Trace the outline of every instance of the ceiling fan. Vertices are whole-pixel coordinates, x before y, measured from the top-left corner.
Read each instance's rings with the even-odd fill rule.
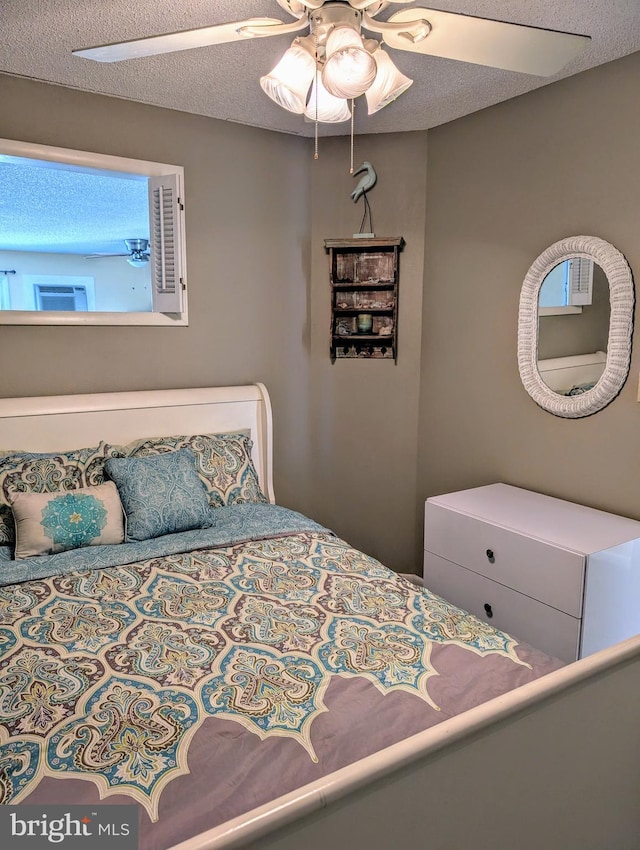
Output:
[[[551,76],[557,73],[583,49],[591,37],[408,5],[411,0],[275,0],[295,21],[287,23],[272,17],[256,18],[72,51],[75,55],[101,62],[114,62],[259,37],[308,32],[296,38],[274,69],[259,80],[263,89],[280,107],[318,121],[332,123],[349,120],[349,101],[366,94],[369,115],[391,103],[411,85],[412,81],[397,69],[382,45],[398,50],[456,60],[539,76]],[[377,17],[392,5],[408,6],[382,20]],[[363,30],[381,39],[364,36]]]
[[[124,244],[127,249],[127,253],[96,253],[85,256],[85,259],[100,259],[110,257],[126,257],[129,264],[135,267],[140,267],[146,265],[150,260],[149,240],[141,238],[135,239],[125,239]]]

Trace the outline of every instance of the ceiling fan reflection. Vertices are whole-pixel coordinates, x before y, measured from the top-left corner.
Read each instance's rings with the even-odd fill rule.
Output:
[[[109,257],[126,257],[129,264],[135,267],[141,267],[147,264],[150,259],[149,240],[142,238],[124,239],[124,244],[127,249],[127,253],[96,253],[85,256],[85,259],[101,259]]]

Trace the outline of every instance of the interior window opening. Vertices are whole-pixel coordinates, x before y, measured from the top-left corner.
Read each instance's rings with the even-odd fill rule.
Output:
[[[187,324],[182,172],[180,167],[17,142],[0,139],[0,324],[92,323],[99,324]]]

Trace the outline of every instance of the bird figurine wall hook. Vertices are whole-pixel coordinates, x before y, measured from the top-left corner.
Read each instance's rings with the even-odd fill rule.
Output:
[[[363,198],[364,210],[359,233],[353,236],[368,237],[374,237],[371,210],[367,194],[375,185],[377,181],[377,174],[372,164],[368,161],[364,161],[353,173],[354,177],[360,174],[363,174],[355,188],[351,193],[352,200],[356,203],[361,197]],[[364,232],[367,213],[369,217],[369,232]]]
[[[361,196],[373,188],[377,181],[377,174],[372,164],[368,161],[364,161],[353,173],[354,177],[361,173],[365,172],[359,181],[356,187],[350,195],[355,204]]]

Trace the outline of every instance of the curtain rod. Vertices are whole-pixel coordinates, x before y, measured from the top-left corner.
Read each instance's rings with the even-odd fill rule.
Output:
[[[4,270],[0,269],[0,273],[1,275],[16,274],[16,270],[8,269],[9,270]]]

